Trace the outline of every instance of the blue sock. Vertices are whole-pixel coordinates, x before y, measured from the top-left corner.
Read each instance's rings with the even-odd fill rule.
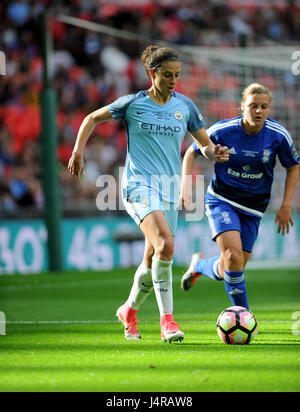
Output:
[[[246,286],[245,281],[244,272],[231,272],[225,271],[224,280],[225,285],[225,289],[234,307],[235,306],[241,306],[250,309],[248,304]]]
[[[220,260],[220,258],[221,257],[217,256],[209,259],[199,259],[195,266],[195,272],[198,273],[202,273],[202,274],[215,280],[223,280],[222,278],[218,273],[218,267]]]

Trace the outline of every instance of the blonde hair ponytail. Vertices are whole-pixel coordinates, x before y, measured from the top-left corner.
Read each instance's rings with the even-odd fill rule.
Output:
[[[269,89],[266,87],[258,83],[252,83],[243,91],[242,98],[242,103],[244,103],[247,99],[249,95],[261,94],[265,94],[269,96],[271,102],[273,100],[273,96]]]

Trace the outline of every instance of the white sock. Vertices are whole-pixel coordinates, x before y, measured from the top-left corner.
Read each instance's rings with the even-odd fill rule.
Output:
[[[166,262],[153,257],[152,262],[152,276],[155,293],[161,317],[165,315],[173,313],[173,300],[172,277],[172,269],[173,261]]]
[[[152,275],[152,270],[143,263],[138,267],[134,277],[134,282],[127,302],[130,307],[135,310],[139,309],[142,304],[153,290]]]

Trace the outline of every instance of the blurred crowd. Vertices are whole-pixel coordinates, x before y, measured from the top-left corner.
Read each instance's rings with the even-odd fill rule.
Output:
[[[128,41],[66,25],[56,20],[54,16],[64,14],[135,33],[154,43],[159,40],[179,45],[218,47],[252,46],[257,45],[294,42],[300,39],[300,2],[296,0],[258,2],[254,1],[150,0],[128,1],[118,0],[80,0],[64,1],[2,0],[0,4],[0,50],[6,53],[6,76],[0,76],[0,214],[5,216],[22,214],[27,210],[43,210],[44,201],[42,183],[41,149],[39,139],[41,130],[40,109],[40,94],[43,86],[39,23],[39,15],[45,9],[51,11],[52,18],[50,27],[53,37],[53,52],[50,63],[53,84],[58,100],[58,111],[57,115],[59,176],[63,209],[76,211],[79,207],[89,210],[89,204],[95,209],[95,198],[99,190],[94,182],[101,173],[119,176],[119,168],[124,165],[126,154],[126,132],[121,122],[110,122],[97,126],[85,153],[86,167],[84,177],[77,183],[67,171],[67,165],[80,124],[88,113],[112,101],[121,95],[147,88],[149,83],[139,59],[141,53],[147,44],[136,41]],[[183,154],[191,140],[186,139],[183,146]],[[216,113],[216,118],[221,121],[222,113]],[[186,91],[182,80],[179,89]]]

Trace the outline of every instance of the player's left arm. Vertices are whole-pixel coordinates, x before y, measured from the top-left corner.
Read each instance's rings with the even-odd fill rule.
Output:
[[[285,185],[285,189],[282,203],[280,208],[276,215],[275,224],[278,225],[278,234],[282,233],[283,237],[286,233],[288,234],[290,230],[290,225],[294,226],[294,222],[293,222],[291,210],[292,208],[292,204],[296,190],[298,182],[299,176],[299,164],[293,166],[285,169],[287,172]]]
[[[204,127],[194,132],[190,132],[193,138],[204,157],[210,160],[218,162],[227,162],[230,156],[228,147],[218,144],[216,145],[211,141]]]

